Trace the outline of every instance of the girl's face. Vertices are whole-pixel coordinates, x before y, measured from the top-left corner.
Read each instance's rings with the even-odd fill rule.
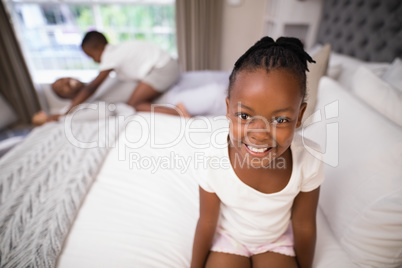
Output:
[[[258,69],[255,71],[243,71],[238,73],[231,89],[230,98],[226,100],[227,106],[227,116],[230,121],[230,153],[232,162],[245,164],[249,167],[268,167],[272,160],[282,155],[289,147],[293,139],[295,128],[301,125],[302,117],[307,104],[302,102],[302,96],[300,86],[298,81],[288,70],[272,70],[268,73],[263,69]],[[232,159],[233,156],[239,159]]]

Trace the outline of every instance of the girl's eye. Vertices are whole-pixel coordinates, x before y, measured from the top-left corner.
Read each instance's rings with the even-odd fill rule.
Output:
[[[245,113],[238,113],[237,116],[238,117],[243,120],[247,120],[251,119],[251,116]]]
[[[289,122],[289,120],[287,118],[283,117],[277,117],[279,118],[274,118],[273,121],[274,124],[280,124]]]

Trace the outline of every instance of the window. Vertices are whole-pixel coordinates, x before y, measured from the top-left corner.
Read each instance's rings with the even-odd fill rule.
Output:
[[[97,65],[81,51],[80,45],[83,35],[90,30],[97,30],[103,32],[111,43],[117,43],[129,40],[149,40],[169,51],[173,56],[177,56],[175,33],[175,19],[174,0],[122,0],[118,1],[86,0],[81,1],[69,0],[3,0],[6,4],[10,13],[14,27],[34,82],[51,82],[55,79],[62,76],[74,76],[84,80],[90,80],[96,73]]]

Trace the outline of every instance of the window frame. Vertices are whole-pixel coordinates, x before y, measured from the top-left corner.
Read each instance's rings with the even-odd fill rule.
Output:
[[[95,29],[102,32],[108,27],[103,24],[101,12],[101,5],[108,5],[126,6],[135,5],[149,6],[156,5],[174,5],[175,0],[120,0],[116,1],[110,0],[84,0],[80,1],[76,0],[2,0],[8,10],[16,37],[19,42],[34,83],[40,84],[45,83],[52,83],[55,79],[68,76],[71,77],[75,77],[85,82],[91,81],[90,80],[97,75],[97,68],[96,64],[90,64],[89,69],[87,64],[87,68],[75,69],[49,69],[45,68],[41,69],[36,68],[33,62],[35,58],[34,52],[29,50],[24,44],[24,31],[21,29],[23,25],[15,21],[18,20],[15,5],[28,4],[72,5],[83,6],[89,6],[90,10],[93,15],[93,23]],[[175,19],[173,14],[173,26],[167,34],[173,35],[173,51],[171,51],[173,57],[177,57],[177,47],[176,38]],[[50,28],[60,29],[62,24],[56,25],[48,25],[40,26],[47,32]],[[136,34],[134,31],[125,32],[130,35]],[[82,51],[81,53],[80,58],[86,57]],[[64,57],[65,62],[69,60],[69,57]],[[63,57],[56,57],[56,60],[63,59]],[[149,31],[144,31],[145,37]],[[119,32],[123,32],[117,29],[115,30]],[[156,31],[150,33],[152,34],[156,33]],[[81,62],[85,65],[85,61]],[[88,59],[87,62],[92,60]]]

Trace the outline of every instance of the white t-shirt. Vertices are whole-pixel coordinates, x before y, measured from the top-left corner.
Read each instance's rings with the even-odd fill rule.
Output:
[[[117,45],[107,44],[102,54],[99,69],[101,71],[114,69],[118,78],[124,81],[142,80],[154,66],[155,67],[159,68],[164,66],[171,58],[169,53],[163,50],[156,45],[150,42],[140,41],[129,41]]]
[[[304,147],[303,142],[308,146],[319,151],[319,146],[311,141],[306,139],[302,140],[302,137],[297,132],[291,145],[293,164],[291,177],[286,187],[277,193],[267,194],[258,191],[242,182],[235,173],[229,161],[228,147],[218,149],[216,148],[211,149],[207,155],[206,169],[199,173],[199,185],[206,191],[216,193],[221,200],[219,225],[225,230],[230,233],[233,238],[246,245],[255,246],[266,244],[274,241],[282,235],[286,230],[290,222],[292,204],[294,199],[300,191],[307,192],[316,189],[324,181],[323,165],[322,161],[312,156]]]

